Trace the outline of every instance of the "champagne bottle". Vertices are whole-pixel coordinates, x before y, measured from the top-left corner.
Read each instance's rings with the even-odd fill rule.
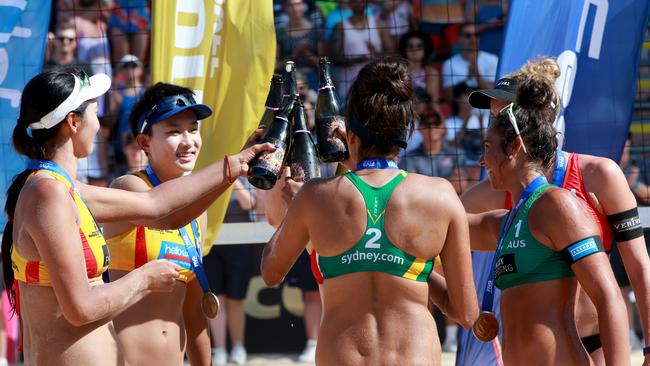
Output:
[[[307,121],[302,102],[299,98],[293,108],[294,123],[292,129],[292,134],[293,138],[291,143],[290,166],[291,175],[294,180],[305,182],[315,177],[320,177],[320,170],[318,158],[315,146],[307,126]]]
[[[334,162],[346,160],[348,156],[347,146],[344,141],[337,136],[336,130],[339,125],[344,123],[342,116],[340,114],[340,109],[337,97],[335,93],[329,70],[330,62],[325,56],[319,59],[319,89],[315,113],[316,119],[317,138],[318,148],[321,160],[325,162]]]
[[[283,84],[283,106],[291,96],[299,96],[296,79],[296,69],[294,61],[287,61],[285,64],[285,69],[284,69],[282,78]]]
[[[271,80],[271,84],[267,98],[265,104],[265,109],[262,117],[258,125],[258,129],[267,129],[273,121],[276,113],[280,110],[281,105],[283,96],[283,92],[282,75],[274,74]]]
[[[281,173],[282,164],[283,164],[291,137],[291,127],[289,121],[289,117],[292,111],[295,101],[295,97],[291,97],[280,112],[275,117],[273,121],[261,139],[260,143],[272,143],[276,148],[275,152],[265,151],[261,153],[252,160],[249,166],[248,179],[251,184],[256,187],[265,190],[272,189]]]

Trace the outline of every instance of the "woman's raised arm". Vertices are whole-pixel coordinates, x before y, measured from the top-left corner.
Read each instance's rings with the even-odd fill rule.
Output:
[[[260,152],[275,149],[271,144],[251,144],[259,135],[259,130],[249,140],[248,146],[239,153],[228,157],[192,174],[165,182],[146,192],[131,192],[123,190],[83,185],[78,186],[91,211],[99,222],[128,221],[138,225],[166,229],[174,229],[185,225],[198,216],[231,185],[238,176],[247,174],[249,162]]]

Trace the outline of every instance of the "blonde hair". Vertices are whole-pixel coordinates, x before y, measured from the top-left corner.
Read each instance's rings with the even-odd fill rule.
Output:
[[[555,82],[561,75],[561,70],[556,60],[551,57],[538,57],[530,60],[518,70],[506,75],[506,77],[517,80],[519,85],[532,79],[541,81],[548,84],[555,92],[554,101],[550,106],[554,113],[553,120],[549,121],[549,123],[553,123],[560,111],[560,99],[558,94],[554,87]]]

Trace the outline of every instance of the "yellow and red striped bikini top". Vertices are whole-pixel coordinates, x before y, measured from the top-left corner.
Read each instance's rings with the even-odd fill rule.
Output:
[[[127,231],[106,240],[113,259],[109,269],[130,272],[150,261],[161,259],[173,262],[181,267],[178,280],[187,283],[196,276],[191,267],[190,260],[186,246],[177,229],[171,230],[151,228],[138,225]],[[198,220],[193,220],[193,223],[187,224],[185,228],[189,234],[190,240],[201,255],[201,239],[202,233]],[[143,170],[132,174],[142,179],[151,189],[155,185]]]
[[[102,233],[99,228],[95,220],[79,193],[74,187],[68,178],[54,171],[43,169],[35,170],[32,175],[39,173],[47,174],[66,185],[70,195],[78,209],[80,219],[79,230],[85,261],[86,272],[89,279],[95,279],[101,277],[103,272],[107,270],[110,260],[109,251]],[[50,278],[45,265],[41,260],[27,260],[19,254],[15,247],[11,255],[15,279],[31,285],[51,286]],[[49,268],[50,272],[56,270],[55,268]]]

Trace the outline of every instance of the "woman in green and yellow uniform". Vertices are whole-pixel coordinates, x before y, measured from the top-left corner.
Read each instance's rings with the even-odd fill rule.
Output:
[[[191,258],[179,230],[161,230],[131,222],[117,222],[106,225],[106,237],[112,260],[109,270],[111,279],[120,278],[150,261],[163,258],[180,266],[179,277],[170,293],[153,293],[145,296],[128,309],[119,314],[113,321],[117,333],[118,343],[127,363],[137,365],[150,363],[176,365],[182,364],[185,350],[192,365],[210,365],[211,351],[206,319],[200,309],[202,290],[190,264]],[[198,122],[213,113],[208,106],[196,103],[190,89],[170,84],[158,83],[146,90],[142,96],[134,105],[130,117],[131,129],[140,148],[146,152],[150,164],[143,170],[119,177],[112,183],[112,187],[137,192],[147,191],[164,182],[183,176],[193,170],[202,145]],[[205,212],[181,229],[189,234],[190,244],[200,254],[207,220]]]
[[[413,121],[412,103],[412,86],[407,65],[403,60],[390,58],[374,61],[363,68],[351,88],[347,103],[345,135],[351,158],[344,163],[351,171],[344,175],[326,179],[314,179],[304,185],[290,203],[286,217],[264,250],[262,262],[262,275],[267,285],[275,285],[281,282],[309,241],[318,255],[317,266],[324,280],[320,288],[323,305],[323,314],[316,355],[317,363],[324,365],[396,364],[413,365],[440,365],[441,351],[434,320],[428,308],[428,279],[433,267],[433,258],[440,255],[446,270],[449,292],[445,296],[448,311],[468,328],[477,317],[478,309],[471,271],[466,215],[453,188],[447,180],[408,173],[399,169],[395,162],[398,152],[403,148]]]
[[[580,341],[576,327],[574,311],[578,281],[596,306],[607,365],[629,365],[629,348],[625,307],[601,242],[600,231],[586,205],[569,190],[549,184],[544,174],[553,164],[557,148],[556,131],[547,119],[555,114],[549,107],[556,99],[553,83],[543,78],[524,78],[520,81],[516,102],[510,104],[492,119],[486,134],[482,161],[493,189],[510,192],[514,205],[510,211],[498,210],[469,216],[472,245],[474,250],[496,251],[493,269],[494,284],[501,290],[501,314],[503,326],[503,361],[510,365],[591,365],[591,359]]]

